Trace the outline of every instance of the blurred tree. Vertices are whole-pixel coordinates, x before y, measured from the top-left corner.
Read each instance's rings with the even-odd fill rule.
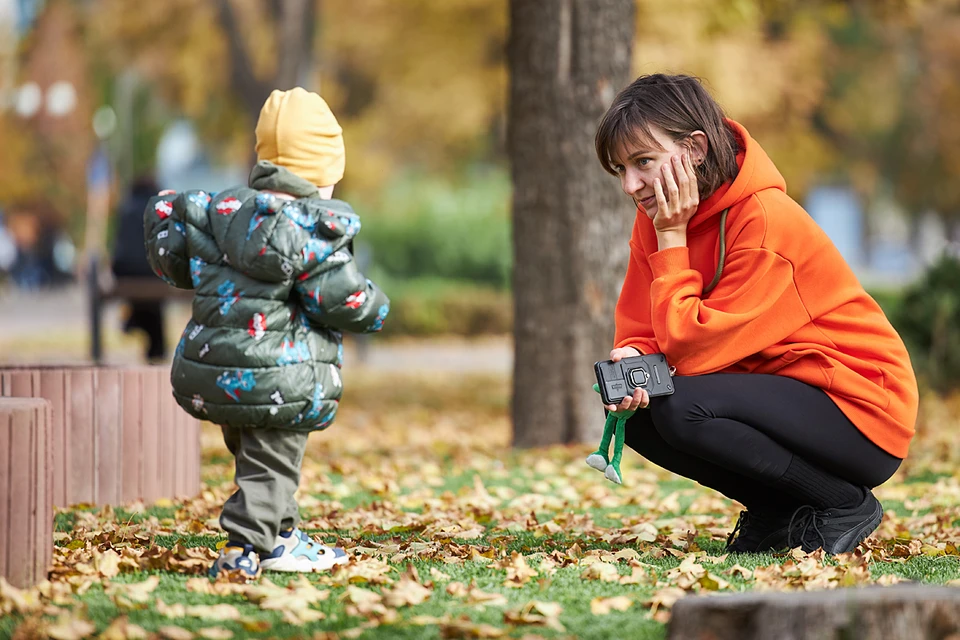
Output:
[[[193,121],[207,140],[220,143],[224,157],[245,157],[252,152],[252,121],[270,90],[299,84],[319,91],[328,100],[344,127],[348,156],[345,185],[356,190],[377,189],[405,168],[422,167],[436,174],[455,175],[467,162],[494,157],[501,152],[505,77],[503,47],[506,19],[506,0],[408,0],[401,3],[384,0],[357,0],[347,3],[312,0],[170,0],[141,7],[124,0],[93,0],[88,6],[90,31],[115,73],[133,66],[152,83],[157,95]]]
[[[608,354],[613,337],[611,321],[618,290],[626,265],[632,206],[596,160],[593,143],[597,122],[617,92],[629,79],[635,0],[514,0],[510,1],[508,147],[514,186],[513,207],[514,264],[513,289],[515,302],[513,407],[514,445],[527,447],[599,438],[603,423],[602,407],[591,387],[595,381],[592,364]]]

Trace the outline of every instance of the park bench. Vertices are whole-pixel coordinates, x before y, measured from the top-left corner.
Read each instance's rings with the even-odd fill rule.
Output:
[[[46,578],[53,552],[53,526],[52,483],[48,472],[51,467],[51,402],[37,398],[0,398],[0,476],[0,575],[15,587],[23,588],[31,586]]]
[[[188,302],[192,299],[193,291],[175,288],[157,277],[116,277],[101,268],[99,259],[90,261],[87,277],[86,288],[90,314],[90,357],[93,362],[100,363],[103,358],[102,328],[104,307],[108,302],[120,300],[138,301],[159,300],[176,300]]]

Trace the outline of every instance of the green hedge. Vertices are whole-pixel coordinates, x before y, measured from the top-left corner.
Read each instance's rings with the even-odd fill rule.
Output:
[[[487,171],[471,176],[458,185],[429,179],[408,179],[387,187],[381,199],[373,203],[358,202],[357,207],[364,221],[363,231],[358,238],[358,249],[367,251],[373,265],[371,273],[396,279],[439,278],[470,282],[490,288],[504,289],[509,287],[512,261],[509,210],[510,188],[509,178],[504,171]]]
[[[383,331],[384,335],[425,336],[445,335],[472,336],[507,334],[511,332],[513,311],[511,294],[508,290],[479,286],[475,282],[425,278],[402,281],[394,281],[388,278],[379,283],[391,298],[391,311]]]

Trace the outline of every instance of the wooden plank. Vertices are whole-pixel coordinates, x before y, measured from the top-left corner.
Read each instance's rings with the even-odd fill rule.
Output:
[[[84,368],[71,371],[68,395],[70,399],[70,420],[68,424],[67,438],[69,465],[68,471],[67,504],[95,503],[95,419],[94,403],[97,378],[97,370]]]
[[[124,504],[142,498],[141,466],[142,462],[142,449],[143,401],[141,391],[141,382],[142,372],[141,368],[131,368],[123,371],[122,382],[122,426],[121,461],[122,465],[121,480],[122,484],[121,499]]]
[[[12,459],[16,454],[13,449],[11,440],[13,426],[12,422],[13,418],[10,409],[0,409],[0,576],[7,576],[9,550],[8,537],[8,528],[5,523],[10,522],[12,516],[10,482],[12,474]]]
[[[188,496],[193,497],[197,496],[201,490],[200,475],[200,422],[188,414],[186,418],[188,429],[187,442],[188,440],[189,451],[186,488],[185,490]]]
[[[57,506],[66,506],[67,451],[68,452],[65,423],[67,403],[67,397],[65,391],[66,380],[68,375],[63,369],[43,369],[40,373],[40,395],[50,402],[50,412],[48,449],[51,461],[48,472],[52,503]]]
[[[36,490],[38,514],[37,520],[39,529],[41,533],[41,544],[37,546],[38,556],[35,564],[39,572],[38,579],[45,578],[49,571],[53,555],[53,534],[54,516],[53,509],[52,462],[52,449],[51,445],[52,429],[52,405],[49,401],[45,401],[43,406],[36,409],[39,415],[38,428],[38,446],[36,468]]]
[[[160,300],[173,299],[192,300],[194,292],[192,289],[178,289],[170,286],[158,278],[152,277],[125,277],[115,279],[112,287],[102,289],[101,296],[105,299],[118,298],[128,300]]]
[[[144,370],[141,377],[142,417],[142,449],[141,483],[142,491],[141,498],[148,504],[160,497],[160,488],[158,476],[159,410],[158,372],[152,368]]]
[[[175,494],[174,479],[176,436],[174,421],[175,415],[172,409],[177,408],[171,396],[169,383],[161,373],[158,377],[158,385],[160,397],[160,405],[158,431],[159,439],[159,458],[158,462],[159,470],[160,491],[161,497],[173,498]]]
[[[29,454],[36,445],[34,435],[35,427],[31,423],[32,412],[22,405],[10,411],[10,450],[8,494],[9,516],[3,527],[6,531],[7,568],[5,572],[8,582],[18,587],[26,586],[32,581],[28,566],[32,560],[31,547],[36,537],[35,526],[36,516],[31,507],[32,499],[33,462]]]
[[[121,435],[121,388],[120,384],[121,374],[119,370],[111,368],[102,368],[97,373],[97,379],[95,410],[96,420],[94,425],[95,441],[95,500],[97,505],[120,504],[119,482],[122,471],[120,467],[121,459],[120,439]]]
[[[186,497],[186,475],[187,457],[190,453],[187,440],[187,436],[189,429],[185,419],[187,415],[173,399],[172,404],[173,404],[175,431],[174,445],[176,453],[174,456],[174,495],[181,498]]]
[[[8,395],[12,397],[26,398],[39,397],[40,386],[39,381],[39,371],[35,369],[25,368],[13,369],[9,371],[9,380],[8,384],[10,391]]]

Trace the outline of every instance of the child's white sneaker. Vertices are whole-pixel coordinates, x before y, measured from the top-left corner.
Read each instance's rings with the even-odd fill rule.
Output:
[[[247,578],[254,579],[259,576],[261,564],[257,555],[252,546],[247,544],[241,545],[233,543],[229,543],[221,549],[219,556],[208,571],[210,577],[215,578],[222,572],[235,572]]]
[[[342,548],[326,546],[313,540],[297,528],[287,531],[283,531],[278,535],[273,552],[269,555],[265,555],[261,558],[260,565],[265,570],[283,572],[298,572],[303,573],[320,572],[330,570],[334,565],[346,563],[350,558]]]

